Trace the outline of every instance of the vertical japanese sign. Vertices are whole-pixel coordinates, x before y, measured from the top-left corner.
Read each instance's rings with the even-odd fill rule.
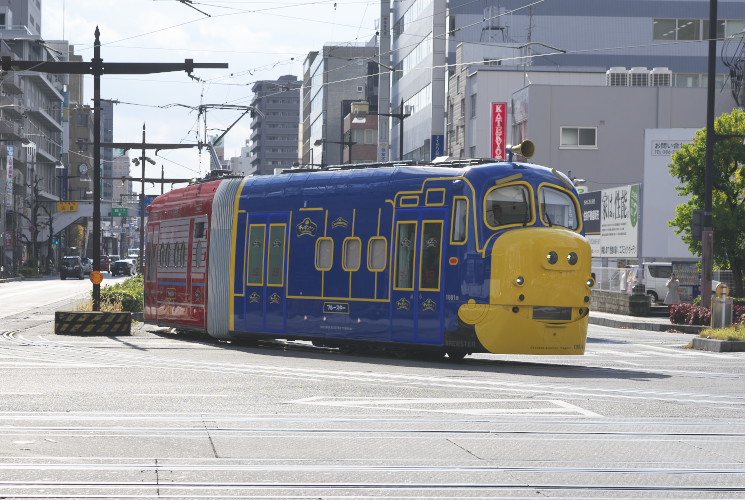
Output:
[[[640,208],[640,187],[638,184],[602,190],[601,229],[601,257],[634,258],[638,257],[638,247]]]
[[[591,246],[593,255],[597,256],[601,256],[601,215],[602,191],[593,191],[595,192],[581,193],[579,196],[582,209],[583,225],[586,238]]]
[[[501,159],[506,158],[506,154],[505,150],[506,144],[506,129],[507,103],[501,102],[503,103],[492,103],[491,116],[492,127],[491,132],[491,156],[495,159]]]
[[[6,209],[12,212],[13,208],[13,182],[14,174],[13,169],[14,147],[13,145],[7,145],[7,170],[8,174],[6,186]]]

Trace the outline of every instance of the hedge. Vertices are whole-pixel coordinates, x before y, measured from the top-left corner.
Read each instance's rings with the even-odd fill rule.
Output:
[[[710,309],[705,307],[688,303],[679,303],[670,305],[670,322],[674,324],[682,324],[707,326],[711,324],[711,314]],[[745,305],[734,305],[733,316],[733,324],[745,324]]]

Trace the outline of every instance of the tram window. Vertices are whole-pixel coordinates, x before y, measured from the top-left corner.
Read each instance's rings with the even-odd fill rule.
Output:
[[[166,248],[164,244],[162,242],[160,245],[158,260],[159,267],[165,267]]]
[[[413,289],[413,274],[415,263],[415,253],[417,222],[400,222],[398,226],[396,242],[396,258],[395,281],[395,288],[400,289]]]
[[[205,222],[197,222],[195,225],[195,230],[194,237],[197,238],[203,238],[205,235]]]
[[[452,242],[462,242],[466,241],[467,233],[467,218],[468,200],[463,198],[457,198],[454,203],[453,210],[451,234]]]
[[[284,284],[284,264],[285,242],[285,236],[286,228],[284,224],[270,225],[270,235],[269,239],[270,243],[269,249],[268,266],[269,271],[267,281],[268,285],[278,285],[280,286]]]
[[[422,228],[422,235],[420,273],[420,289],[425,290],[439,290],[440,286],[441,262],[442,235],[443,229],[443,222],[436,221],[424,222]]]
[[[579,228],[576,206],[572,198],[568,193],[558,189],[545,186],[540,189],[540,194],[541,218],[544,224],[551,226],[560,226],[575,230]]]
[[[342,266],[345,271],[355,271],[359,270],[361,263],[361,240],[358,238],[345,238],[343,246],[343,259]]]
[[[332,268],[333,260],[333,239],[324,237],[317,240],[316,249],[315,264],[317,269],[323,271],[327,271]]]
[[[195,252],[195,260],[194,267],[198,268],[201,267],[202,263],[203,254],[202,245],[201,241],[198,241],[196,245]]]
[[[370,239],[368,249],[368,269],[373,272],[380,272],[385,270],[387,259],[387,242],[385,238],[381,237],[374,237]]]
[[[165,267],[171,267],[171,257],[172,259],[171,247],[170,243],[166,243],[165,258]]]
[[[264,267],[264,254],[266,225],[251,225],[249,229],[248,249],[247,284],[257,286],[263,285]]]
[[[485,202],[485,221],[489,227],[494,228],[501,226],[515,224],[524,224],[530,222],[531,218],[531,213],[530,194],[526,185],[519,184],[493,188],[487,195]]]

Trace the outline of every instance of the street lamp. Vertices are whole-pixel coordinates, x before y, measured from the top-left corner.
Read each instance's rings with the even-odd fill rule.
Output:
[[[400,113],[369,112],[369,105],[368,101],[359,101],[351,103],[352,114],[356,116],[353,121],[355,123],[364,123],[366,114],[367,115],[387,116],[399,119],[399,161],[403,161],[403,153],[404,119],[412,115],[409,113],[404,113],[404,102],[401,98]]]

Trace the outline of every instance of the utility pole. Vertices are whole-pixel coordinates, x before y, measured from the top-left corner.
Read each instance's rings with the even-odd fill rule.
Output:
[[[709,39],[708,44],[708,77],[707,100],[707,126],[704,187],[704,204],[702,236],[702,276],[701,289],[702,305],[706,307],[711,307],[711,290],[714,242],[714,238],[712,214],[713,206],[712,200],[714,165],[714,149],[716,142],[715,121],[715,83],[716,61],[717,15],[717,0],[710,0]]]
[[[147,74],[178,71],[186,71],[189,75],[197,68],[228,68],[228,63],[194,63],[193,59],[186,59],[184,63],[104,63],[100,53],[101,49],[100,32],[97,26],[94,33],[94,56],[91,62],[55,61],[36,61],[14,60],[9,56],[2,57],[2,70],[7,71],[19,70],[58,74],[93,74],[94,84],[94,166],[93,245],[93,266],[94,272],[90,276],[93,283],[93,311],[100,311],[100,285],[102,278],[100,271],[100,258],[101,254],[100,243],[101,236],[100,193],[101,164],[100,159],[101,139],[100,135],[101,125],[100,107],[101,103],[100,90],[100,79],[103,74]]]

